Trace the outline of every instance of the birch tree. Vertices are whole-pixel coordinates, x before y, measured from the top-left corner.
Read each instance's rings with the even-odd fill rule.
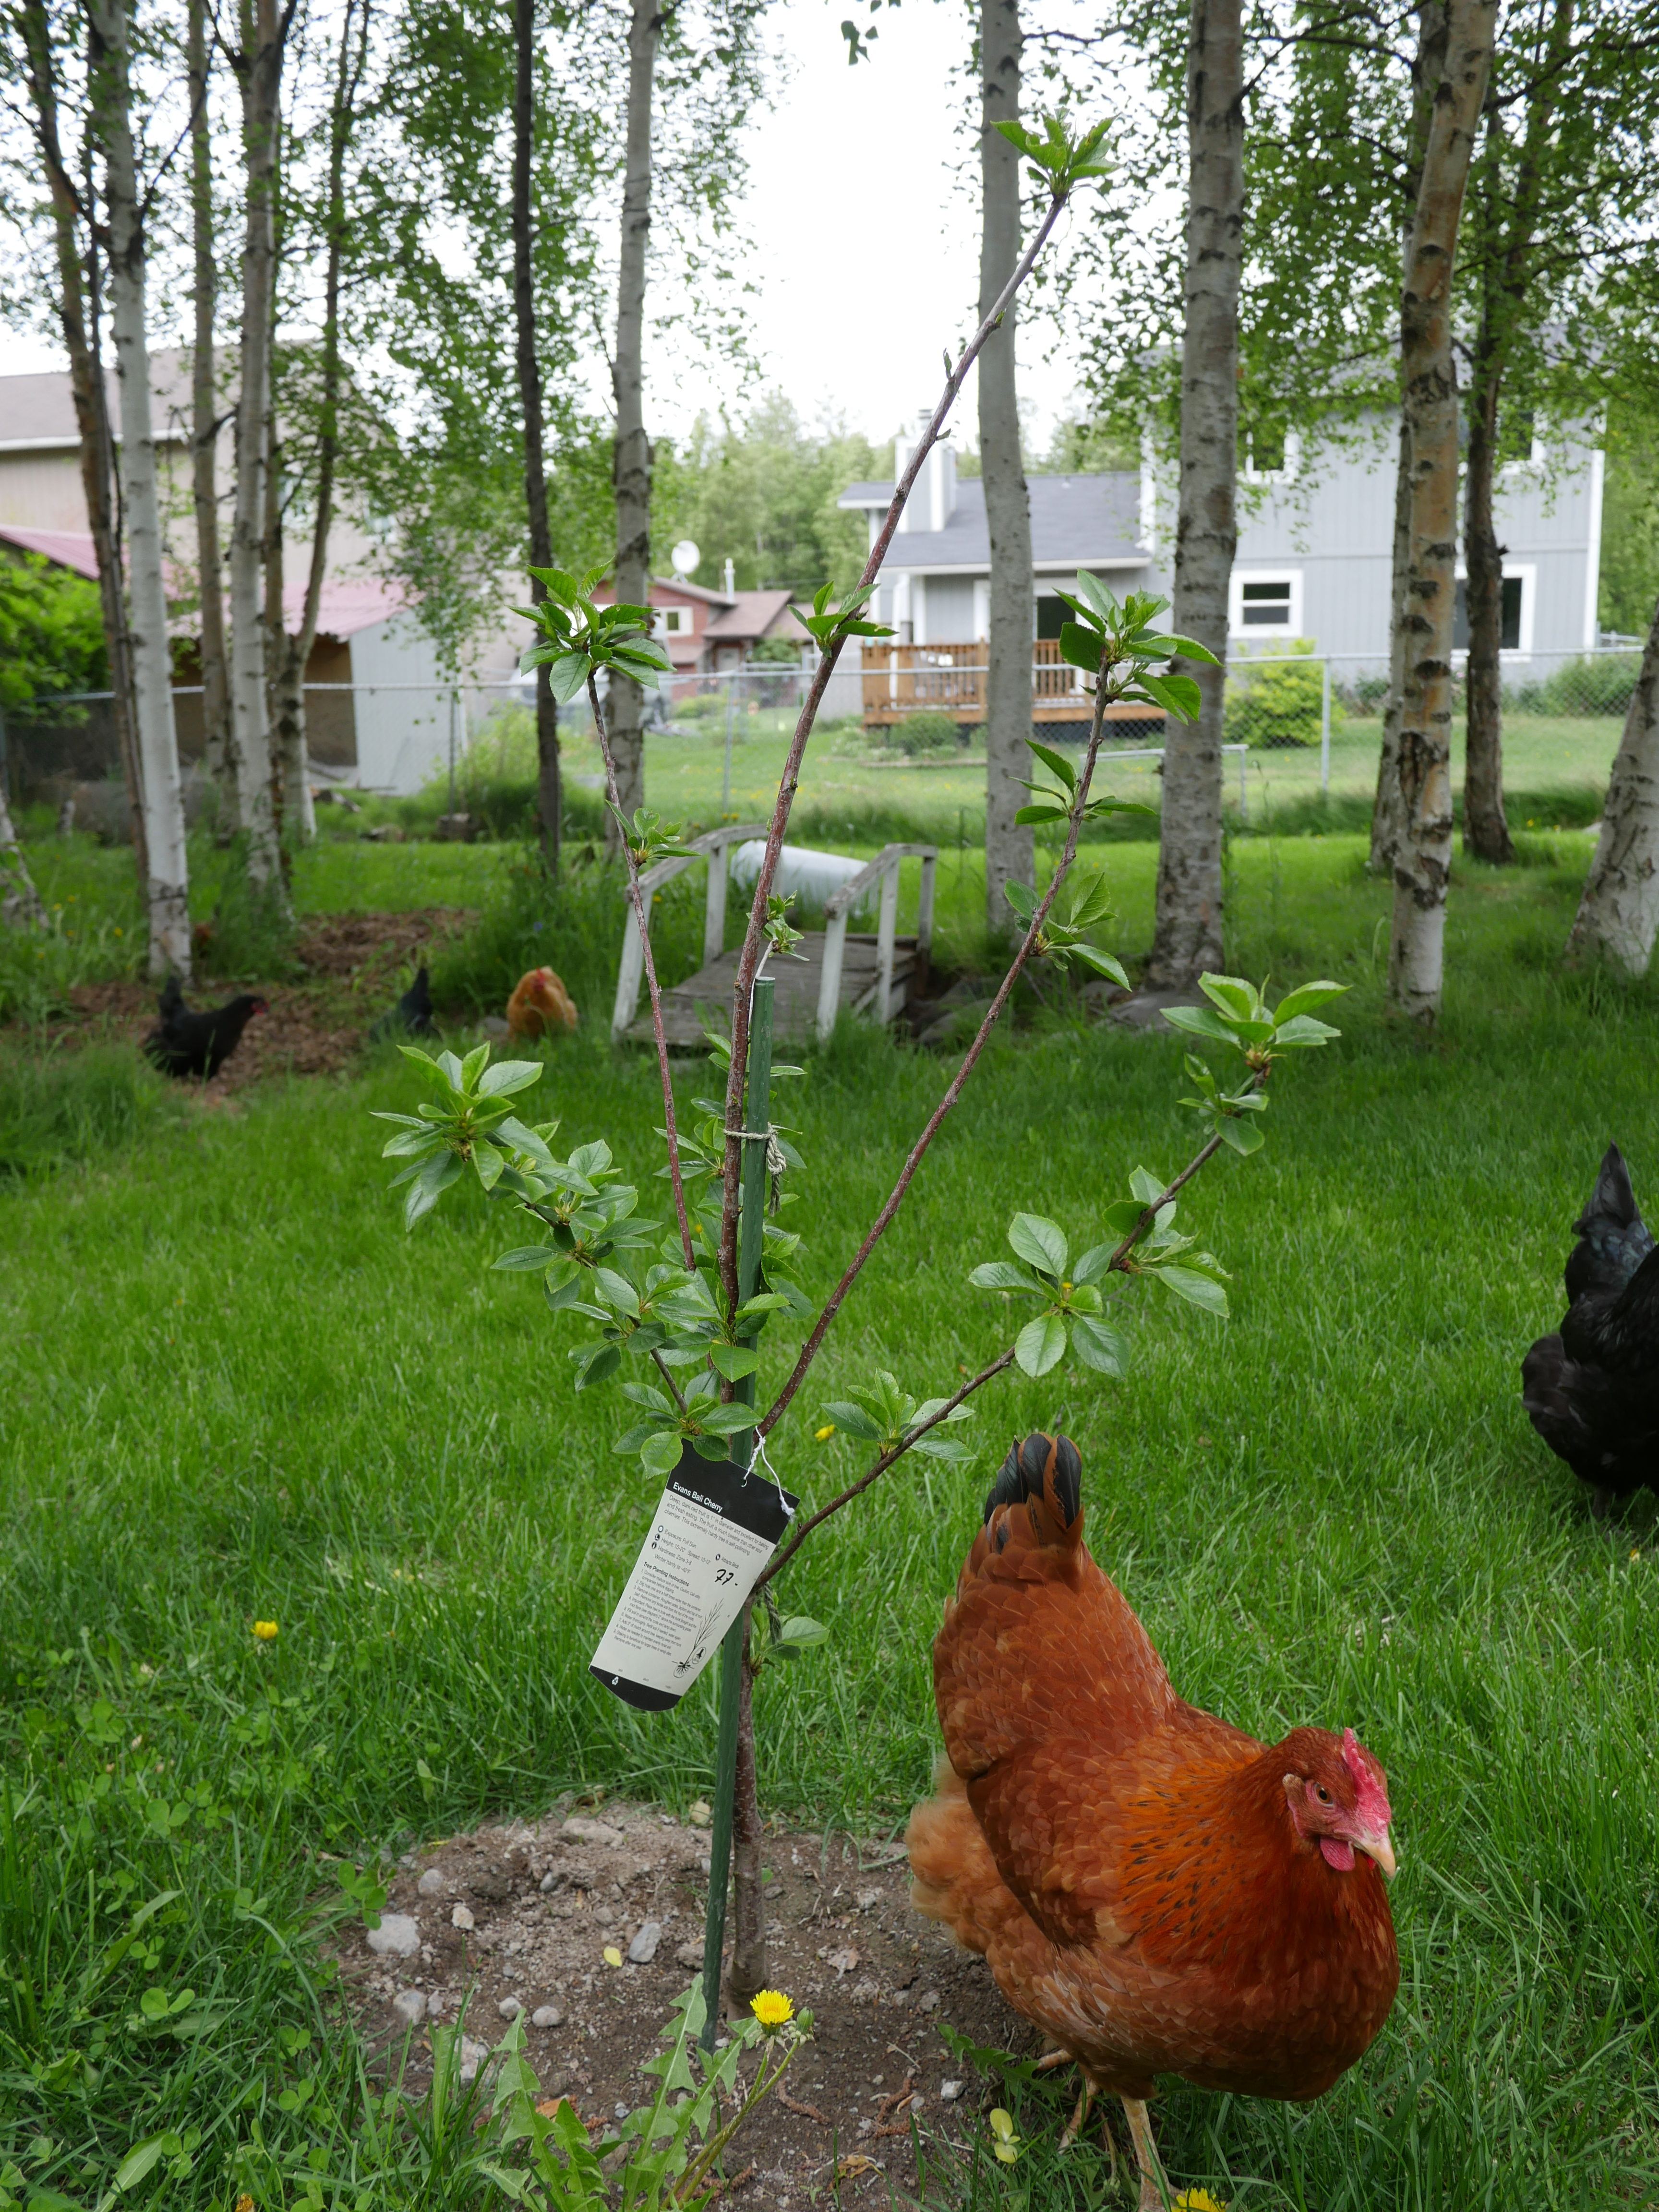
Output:
[[[24,0],[16,17],[21,47],[20,74],[28,88],[31,126],[49,197],[52,228],[52,266],[48,285],[68,360],[79,443],[80,470],[97,571],[112,693],[112,715],[126,793],[137,869],[141,884],[148,882],[148,860],[122,557],[115,497],[114,446],[102,365],[98,354],[97,232],[89,185],[83,190],[71,173],[62,137],[59,62],[45,0]],[[83,172],[90,173],[90,151]]]
[[[240,48],[230,56],[240,88],[245,169],[241,325],[235,431],[236,495],[229,562],[232,634],[230,690],[239,783],[239,810],[250,882],[287,908],[273,797],[266,619],[263,595],[266,530],[275,280],[275,211],[283,58],[295,0],[279,15],[277,0],[242,0]]]
[[[1568,957],[1576,960],[1600,952],[1632,977],[1646,974],[1659,928],[1659,604],[1656,608],[1610,778],[1600,836],[1568,942]]]
[[[340,448],[343,372],[340,343],[340,295],[348,219],[344,171],[357,99],[366,65],[371,0],[348,0],[341,27],[329,122],[324,206],[325,266],[322,330],[317,352],[316,462],[312,490],[313,517],[304,593],[295,630],[289,635],[282,615],[283,594],[279,583],[272,640],[276,662],[272,706],[283,822],[306,843],[317,831],[309,764],[305,686],[307,665],[316,640],[335,507]],[[272,538],[280,547],[282,522],[279,496]],[[275,440],[276,407],[271,411]]]
[[[1213,653],[1217,665],[1179,663],[1179,672],[1196,678],[1202,702],[1196,723],[1166,725],[1154,943],[1145,980],[1157,988],[1187,988],[1222,963],[1221,746],[1231,574],[1237,540],[1238,307],[1243,254],[1243,46],[1238,0],[1193,0],[1187,66],[1188,169],[1184,326],[1181,369],[1180,486],[1174,574],[1173,626]]]
[[[219,524],[217,464],[221,427],[216,334],[218,287],[210,116],[211,68],[205,0],[187,0],[186,68],[191,104],[191,203],[194,277],[192,291],[192,501],[200,592],[199,631],[205,765],[216,791],[220,828],[233,830],[239,825],[238,784],[230,721],[223,594],[223,564]]]
[[[545,472],[545,412],[536,311],[532,193],[535,137],[535,0],[514,0],[514,154],[512,183],[513,272],[516,363],[523,427],[525,495],[532,570],[531,596],[533,605],[546,597],[546,585],[533,571],[554,565]],[[538,811],[543,860],[555,876],[559,868],[562,809],[557,708],[548,667],[543,664],[535,672]]]
[[[1460,219],[1493,49],[1496,0],[1448,0],[1445,70],[1436,88],[1402,290],[1400,372],[1411,453],[1410,560],[1403,613],[1404,665],[1398,769],[1403,823],[1393,864],[1395,891],[1389,969],[1389,997],[1401,1012],[1427,1026],[1437,1020],[1443,982],[1445,910],[1453,828],[1449,763],[1459,451],[1458,398],[1452,347],[1453,278]]]
[[[651,216],[653,76],[662,24],[659,0],[631,0],[621,248],[619,263],[616,343],[612,368],[616,420],[614,478],[617,506],[616,597],[619,603],[648,605],[652,453],[643,418],[643,350],[647,255]],[[631,817],[644,797],[642,715],[643,690],[633,678],[615,673],[608,708],[611,740],[616,761],[620,807]],[[607,819],[607,841],[614,848],[619,836],[615,821]]]
[[[977,367],[978,429],[990,556],[990,602],[986,724],[987,776],[986,885],[988,927],[994,939],[1006,933],[1012,917],[1004,895],[1006,884],[1032,881],[1034,833],[1014,820],[1026,796],[1023,783],[1031,731],[1034,587],[1029,494],[1023,466],[1017,392],[1017,307],[1012,303],[981,353]],[[981,0],[980,23],[981,223],[979,310],[982,320],[1004,289],[1021,251],[1020,156],[996,124],[1019,120],[1023,42],[1018,0]]]
[[[106,167],[112,330],[115,349],[122,435],[122,475],[129,551],[129,642],[145,833],[149,973],[157,980],[171,973],[189,981],[191,951],[183,798],[177,747],[146,319],[146,234],[132,121],[129,26],[123,0],[92,0],[88,20],[97,44],[89,89]]]

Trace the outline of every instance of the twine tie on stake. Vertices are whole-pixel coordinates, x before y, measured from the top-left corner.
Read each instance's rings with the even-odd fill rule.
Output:
[[[767,1147],[765,1165],[769,1182],[768,1212],[774,1216],[779,1212],[781,1178],[787,1170],[787,1161],[779,1139],[780,1125],[769,1123],[765,1130],[753,1130],[725,1125],[724,1133],[730,1137],[765,1142]]]

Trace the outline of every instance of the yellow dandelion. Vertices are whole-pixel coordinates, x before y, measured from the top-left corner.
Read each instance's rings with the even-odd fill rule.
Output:
[[[605,1963],[614,1968],[620,1968],[623,1963],[623,1955],[619,1948],[614,1946],[608,1946],[604,1948],[603,1956]]]
[[[751,2001],[751,2010],[761,2027],[770,2033],[791,2021],[795,2011],[793,2002],[787,1994],[774,1990],[763,1990]]]
[[[1016,2162],[1020,2154],[1020,2139],[1016,2133],[1012,2116],[1003,2108],[994,2108],[988,2117],[994,2140],[993,2146],[995,2156],[1002,2163],[1011,2165]]]
[[[235,2212],[256,2212],[255,2201],[250,2194],[243,2193],[236,2199]]]
[[[252,1632],[255,1638],[263,1642],[270,1642],[277,1637],[279,1631],[278,1623],[274,1620],[255,1620],[252,1625]]]
[[[1227,2205],[1202,2187],[1182,2191],[1174,2201],[1173,2212],[1227,2212]]]
[[[831,1423],[823,1425],[815,1431],[815,1440],[820,1443],[825,1442],[836,1433],[836,1425]]]

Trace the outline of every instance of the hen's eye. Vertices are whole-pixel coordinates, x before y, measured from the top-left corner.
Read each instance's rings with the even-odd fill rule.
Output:
[[[1316,1795],[1320,1802],[1324,1804],[1328,1805],[1333,1802],[1330,1794],[1323,1785],[1316,1785]]]

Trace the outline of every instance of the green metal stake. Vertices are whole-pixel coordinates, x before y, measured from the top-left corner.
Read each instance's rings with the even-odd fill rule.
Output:
[[[738,1711],[747,1607],[722,1640],[720,1665],[719,1717],[708,1899],[706,1911],[703,1981],[706,2015],[701,2039],[704,2051],[712,2051],[721,2015],[720,1984],[733,1826]],[[772,1057],[774,981],[763,975],[754,984],[751,1005],[744,1129],[760,1133],[743,1139],[738,1280],[740,1301],[753,1296],[760,1280],[766,1196],[766,1165]],[[753,1451],[753,1431],[739,1431],[732,1440],[736,1464],[746,1467]],[[754,1377],[742,1377],[734,1388],[740,1401],[754,1404]]]

